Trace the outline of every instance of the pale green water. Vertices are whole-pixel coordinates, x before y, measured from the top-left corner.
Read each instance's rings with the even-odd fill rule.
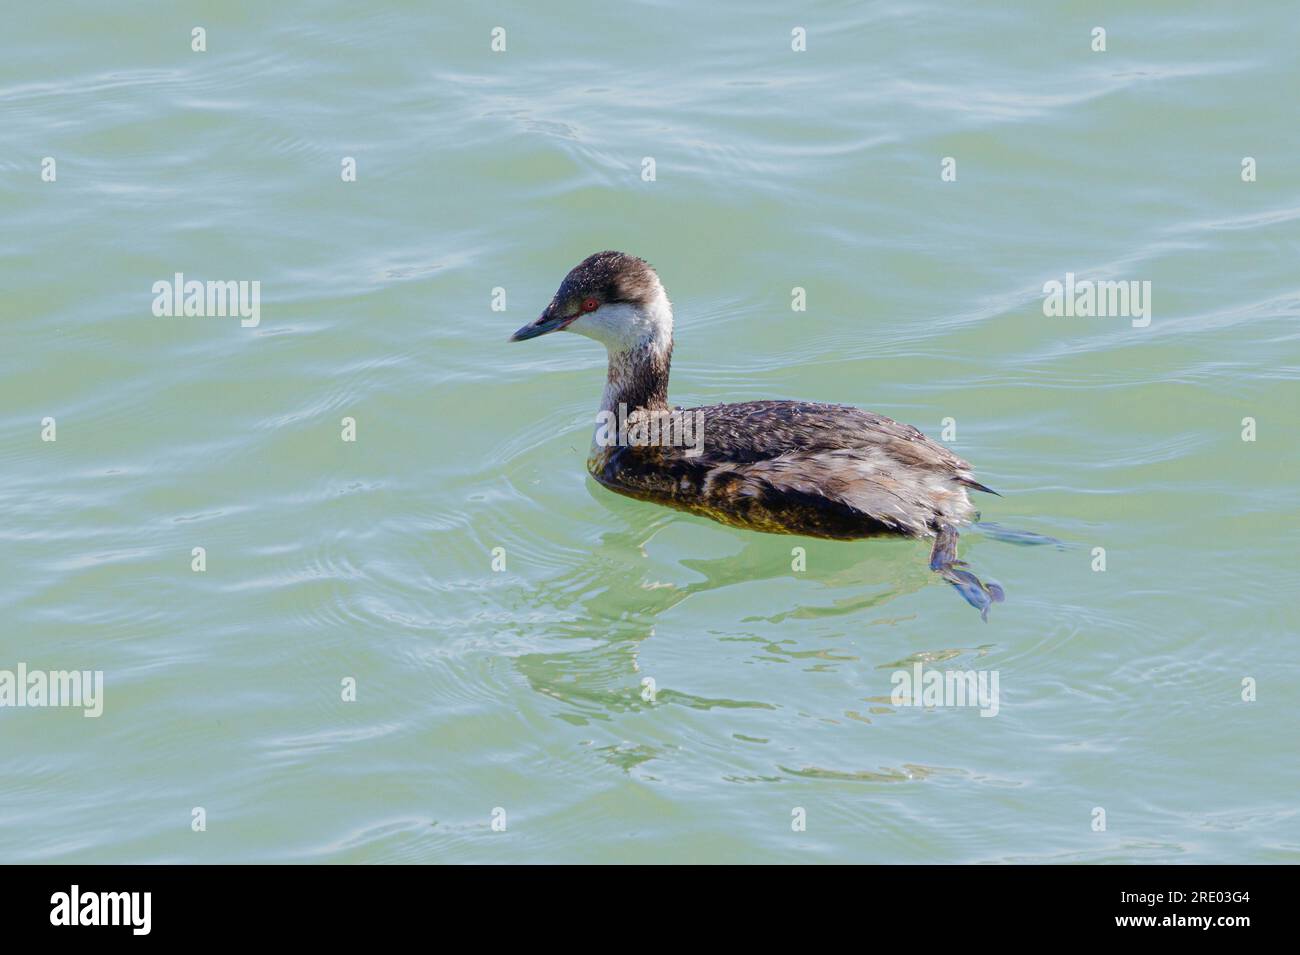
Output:
[[[1300,860],[1295,577],[1300,207],[1297,22],[1293,4],[1019,4],[993,13],[960,3],[719,7],[668,0],[650,5],[297,5],[35,6],[7,15],[0,71],[0,270],[5,348],[0,359],[0,668],[103,669],[105,712],[0,708],[0,861],[910,861],[1271,862]],[[601,248],[625,248],[658,265],[678,312],[673,398],[684,404],[775,396],[853,402],[916,424],[934,437],[955,417],[955,447],[1004,498],[981,498],[985,519],[1062,538],[1067,549],[1015,547],[971,532],[962,553],[1009,592],[987,624],[927,570],[924,543],[838,544],[744,533],[607,494],[582,469],[605,360],[595,344],[569,335],[507,346],[577,260]],[[951,654],[946,666],[999,672],[1001,712],[888,706],[894,663]],[[1152,282],[1153,320],[1043,317],[1041,287],[1065,274]],[[262,282],[261,320],[153,317],[151,284],[173,276]],[[1089,50],[1092,26],[1108,28],[1108,52]],[[791,27],[808,28],[808,52],[790,51]],[[791,287],[807,288],[808,312],[790,311]],[[189,50],[194,25],[207,27],[207,53]],[[791,546],[807,547],[807,571],[791,572]],[[342,157],[357,158],[358,182],[341,182]],[[1258,182],[1241,181],[1241,157],[1257,159]],[[957,158],[957,182],[940,181],[942,157]],[[190,571],[193,547],[207,548],[207,572]],[[496,25],[507,28],[507,52],[488,49]],[[340,701],[342,678],[357,679],[358,701]],[[357,419],[357,442],[340,440],[342,417]],[[57,159],[57,182],[40,181],[44,156]],[[657,182],[641,181],[642,157],[656,158]],[[206,808],[207,832],[191,832],[192,808]],[[1258,420],[1258,441],[1240,440],[1245,416]],[[792,808],[807,810],[807,832],[791,831]]]

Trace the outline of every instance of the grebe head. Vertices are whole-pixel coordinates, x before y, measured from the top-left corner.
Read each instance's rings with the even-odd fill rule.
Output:
[[[653,354],[668,354],[672,343],[672,316],[671,305],[655,270],[641,258],[615,251],[605,251],[590,256],[568,273],[552,300],[539,318],[515,332],[509,340],[520,341],[561,330],[577,333],[604,343],[612,356],[645,350]]]

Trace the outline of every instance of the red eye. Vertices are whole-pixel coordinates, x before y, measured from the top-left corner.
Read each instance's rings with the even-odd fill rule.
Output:
[[[588,297],[581,302],[581,310],[585,313],[594,311],[599,307],[599,302],[593,297]]]

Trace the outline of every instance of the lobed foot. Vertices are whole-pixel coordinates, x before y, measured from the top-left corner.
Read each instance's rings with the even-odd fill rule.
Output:
[[[969,565],[956,557],[957,532],[949,527],[943,527],[938,532],[930,561],[930,568],[948,581],[969,604],[980,611],[982,619],[987,622],[989,609],[993,603],[1005,601],[1005,592],[997,582],[985,582],[966,569]]]

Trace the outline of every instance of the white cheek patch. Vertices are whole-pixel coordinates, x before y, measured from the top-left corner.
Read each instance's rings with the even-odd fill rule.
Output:
[[[568,326],[568,330],[599,341],[612,351],[625,351],[633,349],[643,342],[649,327],[636,307],[623,303],[603,305],[594,311],[580,315]]]
[[[604,304],[593,312],[581,314],[566,329],[603,343],[613,355],[649,346],[658,352],[671,346],[672,332],[672,312],[666,296],[660,288],[655,300],[645,307],[624,303]]]

